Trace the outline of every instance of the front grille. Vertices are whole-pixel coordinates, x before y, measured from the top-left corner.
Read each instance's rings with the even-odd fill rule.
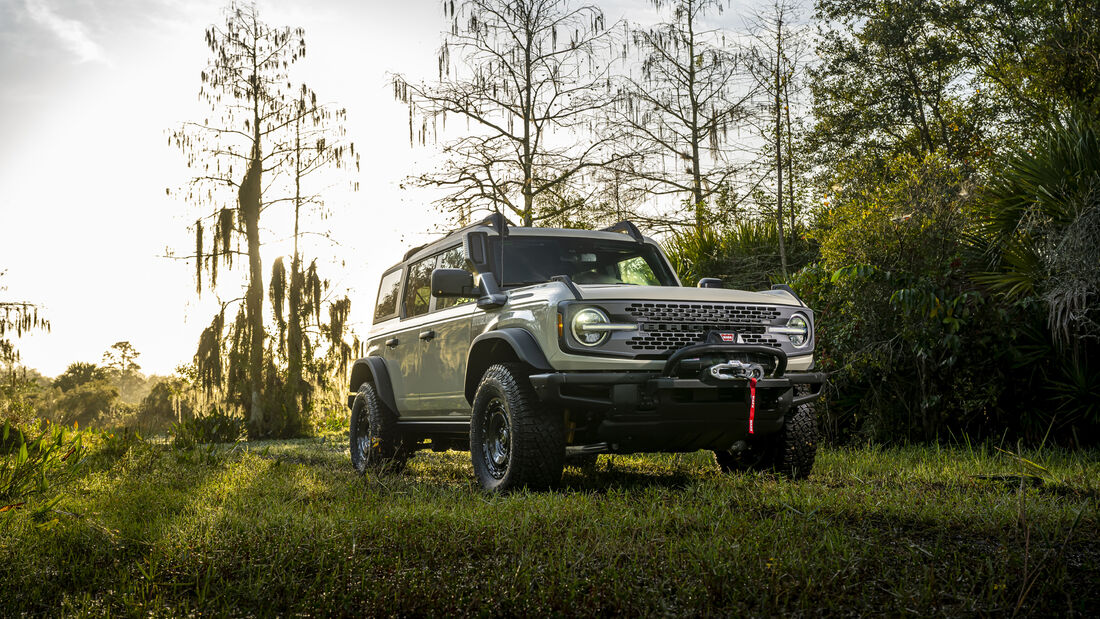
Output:
[[[765,324],[779,317],[781,312],[773,306],[685,303],[632,303],[626,307],[625,311],[640,321],[645,320],[662,322],[720,324]]]
[[[627,340],[626,344],[635,351],[646,351],[647,355],[668,353],[683,347],[704,342],[709,331],[716,331],[739,334],[741,343],[782,347],[778,340],[766,334],[766,325],[781,315],[777,308],[765,306],[683,303],[633,303],[626,307],[625,311],[639,320],[639,333]]]

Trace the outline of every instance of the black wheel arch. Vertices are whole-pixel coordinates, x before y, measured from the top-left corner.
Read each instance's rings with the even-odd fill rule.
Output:
[[[353,363],[349,385],[348,407],[352,407],[356,395],[363,383],[369,382],[373,384],[380,400],[393,411],[398,411],[388,370],[384,359],[377,356],[369,356],[357,360]]]
[[[524,363],[536,370],[551,372],[552,368],[537,341],[531,333],[521,328],[512,327],[486,332],[476,337],[471,344],[468,353],[464,387],[465,399],[472,405],[481,377],[490,366],[500,363],[519,362]]]

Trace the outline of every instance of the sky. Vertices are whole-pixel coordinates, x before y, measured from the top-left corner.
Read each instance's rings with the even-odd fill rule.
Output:
[[[0,300],[34,302],[52,325],[50,331],[25,335],[16,342],[24,365],[54,377],[75,361],[98,362],[113,343],[127,340],[142,354],[138,361],[146,373],[167,374],[191,359],[200,331],[209,323],[219,304],[242,294],[234,278],[220,273],[218,290],[195,296],[194,263],[166,256],[188,254],[195,241],[187,226],[204,213],[175,194],[191,177],[182,154],[168,144],[168,134],[182,124],[210,115],[198,97],[200,73],[210,59],[203,32],[209,25],[223,21],[224,0],[0,0]],[[326,101],[347,109],[346,130],[362,157],[359,174],[326,180],[324,213],[314,213],[308,225],[332,238],[311,237],[311,248],[336,297],[348,293],[352,300],[351,327],[365,334],[379,275],[408,249],[437,235],[446,220],[430,206],[430,193],[400,186],[406,177],[432,164],[434,149],[408,145],[408,108],[392,98],[391,73],[431,79],[436,69],[436,51],[445,22],[438,0],[317,0],[309,2],[262,0],[256,5],[267,24],[304,27],[308,53],[291,71],[296,80],[306,82]],[[600,3],[610,23],[626,16],[633,21],[650,21],[656,17],[642,0],[610,0]],[[264,269],[287,247],[283,223],[274,213],[265,232]],[[745,8],[734,2],[724,19],[740,20]],[[346,188],[358,181],[358,193]]]

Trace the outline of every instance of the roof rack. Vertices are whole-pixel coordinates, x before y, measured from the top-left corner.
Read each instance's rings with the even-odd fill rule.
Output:
[[[509,227],[514,226],[503,214],[496,212],[491,214],[482,220],[462,227],[447,233],[443,238],[450,236],[471,228],[485,226],[495,229],[502,238],[508,236]],[[406,261],[415,254],[430,245],[439,241],[441,239],[436,239],[412,248],[404,254],[402,261]]]
[[[626,233],[630,235],[633,239],[639,243],[644,243],[644,237],[635,224],[627,220],[623,220],[601,230],[604,231]]]

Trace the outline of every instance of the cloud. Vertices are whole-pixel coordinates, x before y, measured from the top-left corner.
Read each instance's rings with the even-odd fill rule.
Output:
[[[82,22],[59,15],[43,0],[25,0],[25,6],[29,16],[36,22],[49,30],[59,38],[64,47],[74,54],[80,63],[91,62],[102,62],[107,60],[103,50],[88,34],[87,27]]]

